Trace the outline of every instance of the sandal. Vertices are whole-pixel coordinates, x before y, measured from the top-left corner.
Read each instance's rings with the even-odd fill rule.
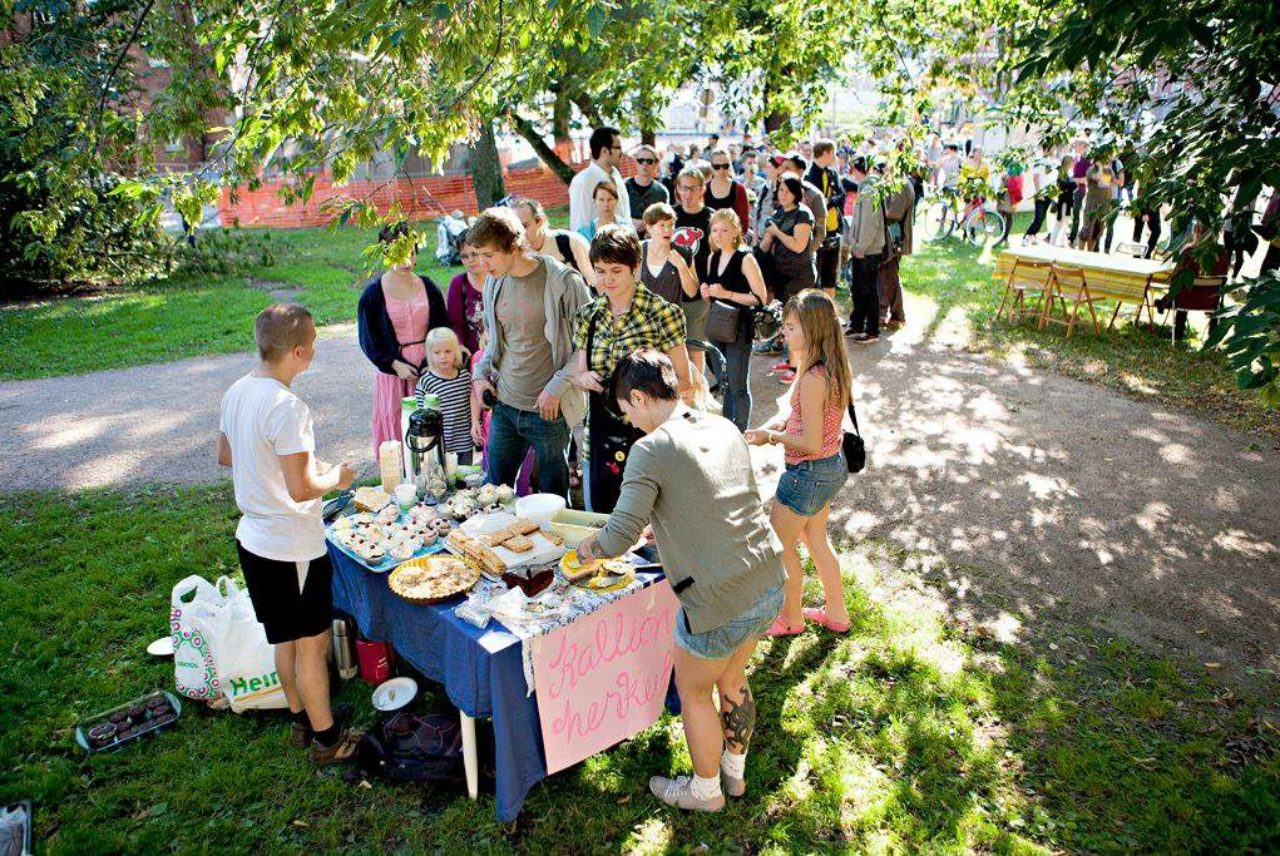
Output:
[[[836,623],[829,620],[826,614],[825,608],[805,608],[801,611],[806,620],[820,625],[834,633],[841,634],[848,633],[851,628],[850,622]]]
[[[773,622],[763,635],[767,637],[779,637],[799,635],[803,633],[805,629],[803,625],[797,628],[794,628],[786,624],[780,614]]]
[[[364,730],[345,727],[341,733],[336,743],[331,746],[324,746],[313,739],[310,752],[312,761],[318,765],[337,763],[351,759],[355,756],[358,744],[364,735]]]

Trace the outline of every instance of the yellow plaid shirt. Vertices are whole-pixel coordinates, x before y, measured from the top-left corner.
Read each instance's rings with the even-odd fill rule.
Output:
[[[621,359],[636,349],[649,346],[664,353],[686,341],[686,321],[682,309],[655,294],[641,283],[636,282],[636,291],[627,312],[615,318],[607,296],[603,295],[582,307],[577,314],[574,342],[578,350],[586,350],[589,329],[594,319],[595,331],[588,366],[607,380]]]

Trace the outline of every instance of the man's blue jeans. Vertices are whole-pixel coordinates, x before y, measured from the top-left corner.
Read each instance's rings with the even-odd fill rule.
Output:
[[[533,448],[537,467],[536,489],[540,492],[551,493],[568,498],[568,452],[570,441],[570,430],[562,415],[551,421],[543,419],[538,412],[519,410],[499,401],[493,408],[487,447],[488,464],[486,483],[514,485],[521,465],[529,449]]]

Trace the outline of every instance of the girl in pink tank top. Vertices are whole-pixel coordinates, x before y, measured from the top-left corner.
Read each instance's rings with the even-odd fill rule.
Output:
[[[787,571],[786,597],[782,611],[765,635],[795,635],[804,632],[806,619],[837,633],[847,633],[850,624],[837,560],[826,528],[832,502],[844,484],[849,472],[842,451],[843,418],[850,402],[852,377],[835,302],[821,290],[807,289],[789,300],[784,310],[782,333],[797,371],[787,420],[745,434],[752,445],[783,445],[786,469],[779,482],[770,520],[784,547],[783,561]],[[825,605],[821,608],[802,607],[803,570],[797,544],[803,536],[824,590]]]

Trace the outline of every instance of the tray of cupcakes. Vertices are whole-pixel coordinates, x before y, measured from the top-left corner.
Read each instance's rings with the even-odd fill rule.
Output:
[[[117,750],[127,744],[170,727],[178,720],[182,709],[181,703],[176,696],[166,691],[158,690],[83,720],[76,728],[75,737],[78,744],[90,754]]]
[[[440,550],[439,540],[448,534],[454,526],[433,508],[425,505],[414,505],[404,512],[392,501],[373,512],[362,511],[338,517],[327,529],[327,537],[343,552],[371,571],[384,573],[411,559],[424,557]]]

